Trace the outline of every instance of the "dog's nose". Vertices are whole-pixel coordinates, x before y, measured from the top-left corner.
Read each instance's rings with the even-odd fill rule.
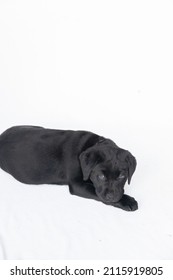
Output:
[[[113,200],[114,196],[114,193],[110,191],[107,191],[105,195],[106,200]]]

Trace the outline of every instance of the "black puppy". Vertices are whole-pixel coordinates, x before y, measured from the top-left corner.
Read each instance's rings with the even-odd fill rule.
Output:
[[[76,195],[86,198],[94,199],[102,202],[108,205],[121,208],[128,211],[133,211],[137,209],[138,205],[134,198],[124,194],[124,186],[127,179],[129,184],[136,167],[136,161],[129,151],[120,148],[112,141],[90,132],[82,131],[78,131],[46,129],[41,127],[31,126],[15,126],[5,131],[0,137],[0,167],[4,170],[12,175],[21,182],[28,184],[57,184],[62,185],[69,184],[70,193]]]

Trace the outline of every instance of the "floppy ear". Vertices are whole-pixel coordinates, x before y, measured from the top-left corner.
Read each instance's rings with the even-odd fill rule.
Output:
[[[89,148],[88,150],[81,153],[79,157],[80,162],[83,175],[83,178],[85,181],[89,179],[90,174],[93,168],[100,162],[101,158],[101,157],[98,152],[94,151],[93,149],[89,151]]]
[[[128,184],[130,184],[132,176],[136,168],[137,163],[135,157],[133,156],[129,153],[130,154],[126,157],[126,161],[128,164]]]

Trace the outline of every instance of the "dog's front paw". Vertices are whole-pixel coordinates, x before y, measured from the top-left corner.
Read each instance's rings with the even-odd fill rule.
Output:
[[[123,195],[122,199],[116,204],[118,205],[115,205],[115,206],[120,208],[126,211],[134,211],[138,209],[138,204],[136,200],[134,198],[127,195]]]

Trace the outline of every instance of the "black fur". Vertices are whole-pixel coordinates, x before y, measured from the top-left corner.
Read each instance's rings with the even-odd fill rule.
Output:
[[[0,137],[0,167],[4,170],[9,173],[22,183],[31,184],[46,184],[69,185],[70,193],[76,195],[101,201],[106,204],[121,208],[128,211],[133,211],[138,208],[137,203],[134,198],[124,195],[124,186],[127,180],[129,184],[136,167],[136,161],[132,154],[126,150],[120,148],[112,141],[90,132],[82,131],[61,130],[47,129],[41,127],[31,126],[15,126],[2,133]]]

